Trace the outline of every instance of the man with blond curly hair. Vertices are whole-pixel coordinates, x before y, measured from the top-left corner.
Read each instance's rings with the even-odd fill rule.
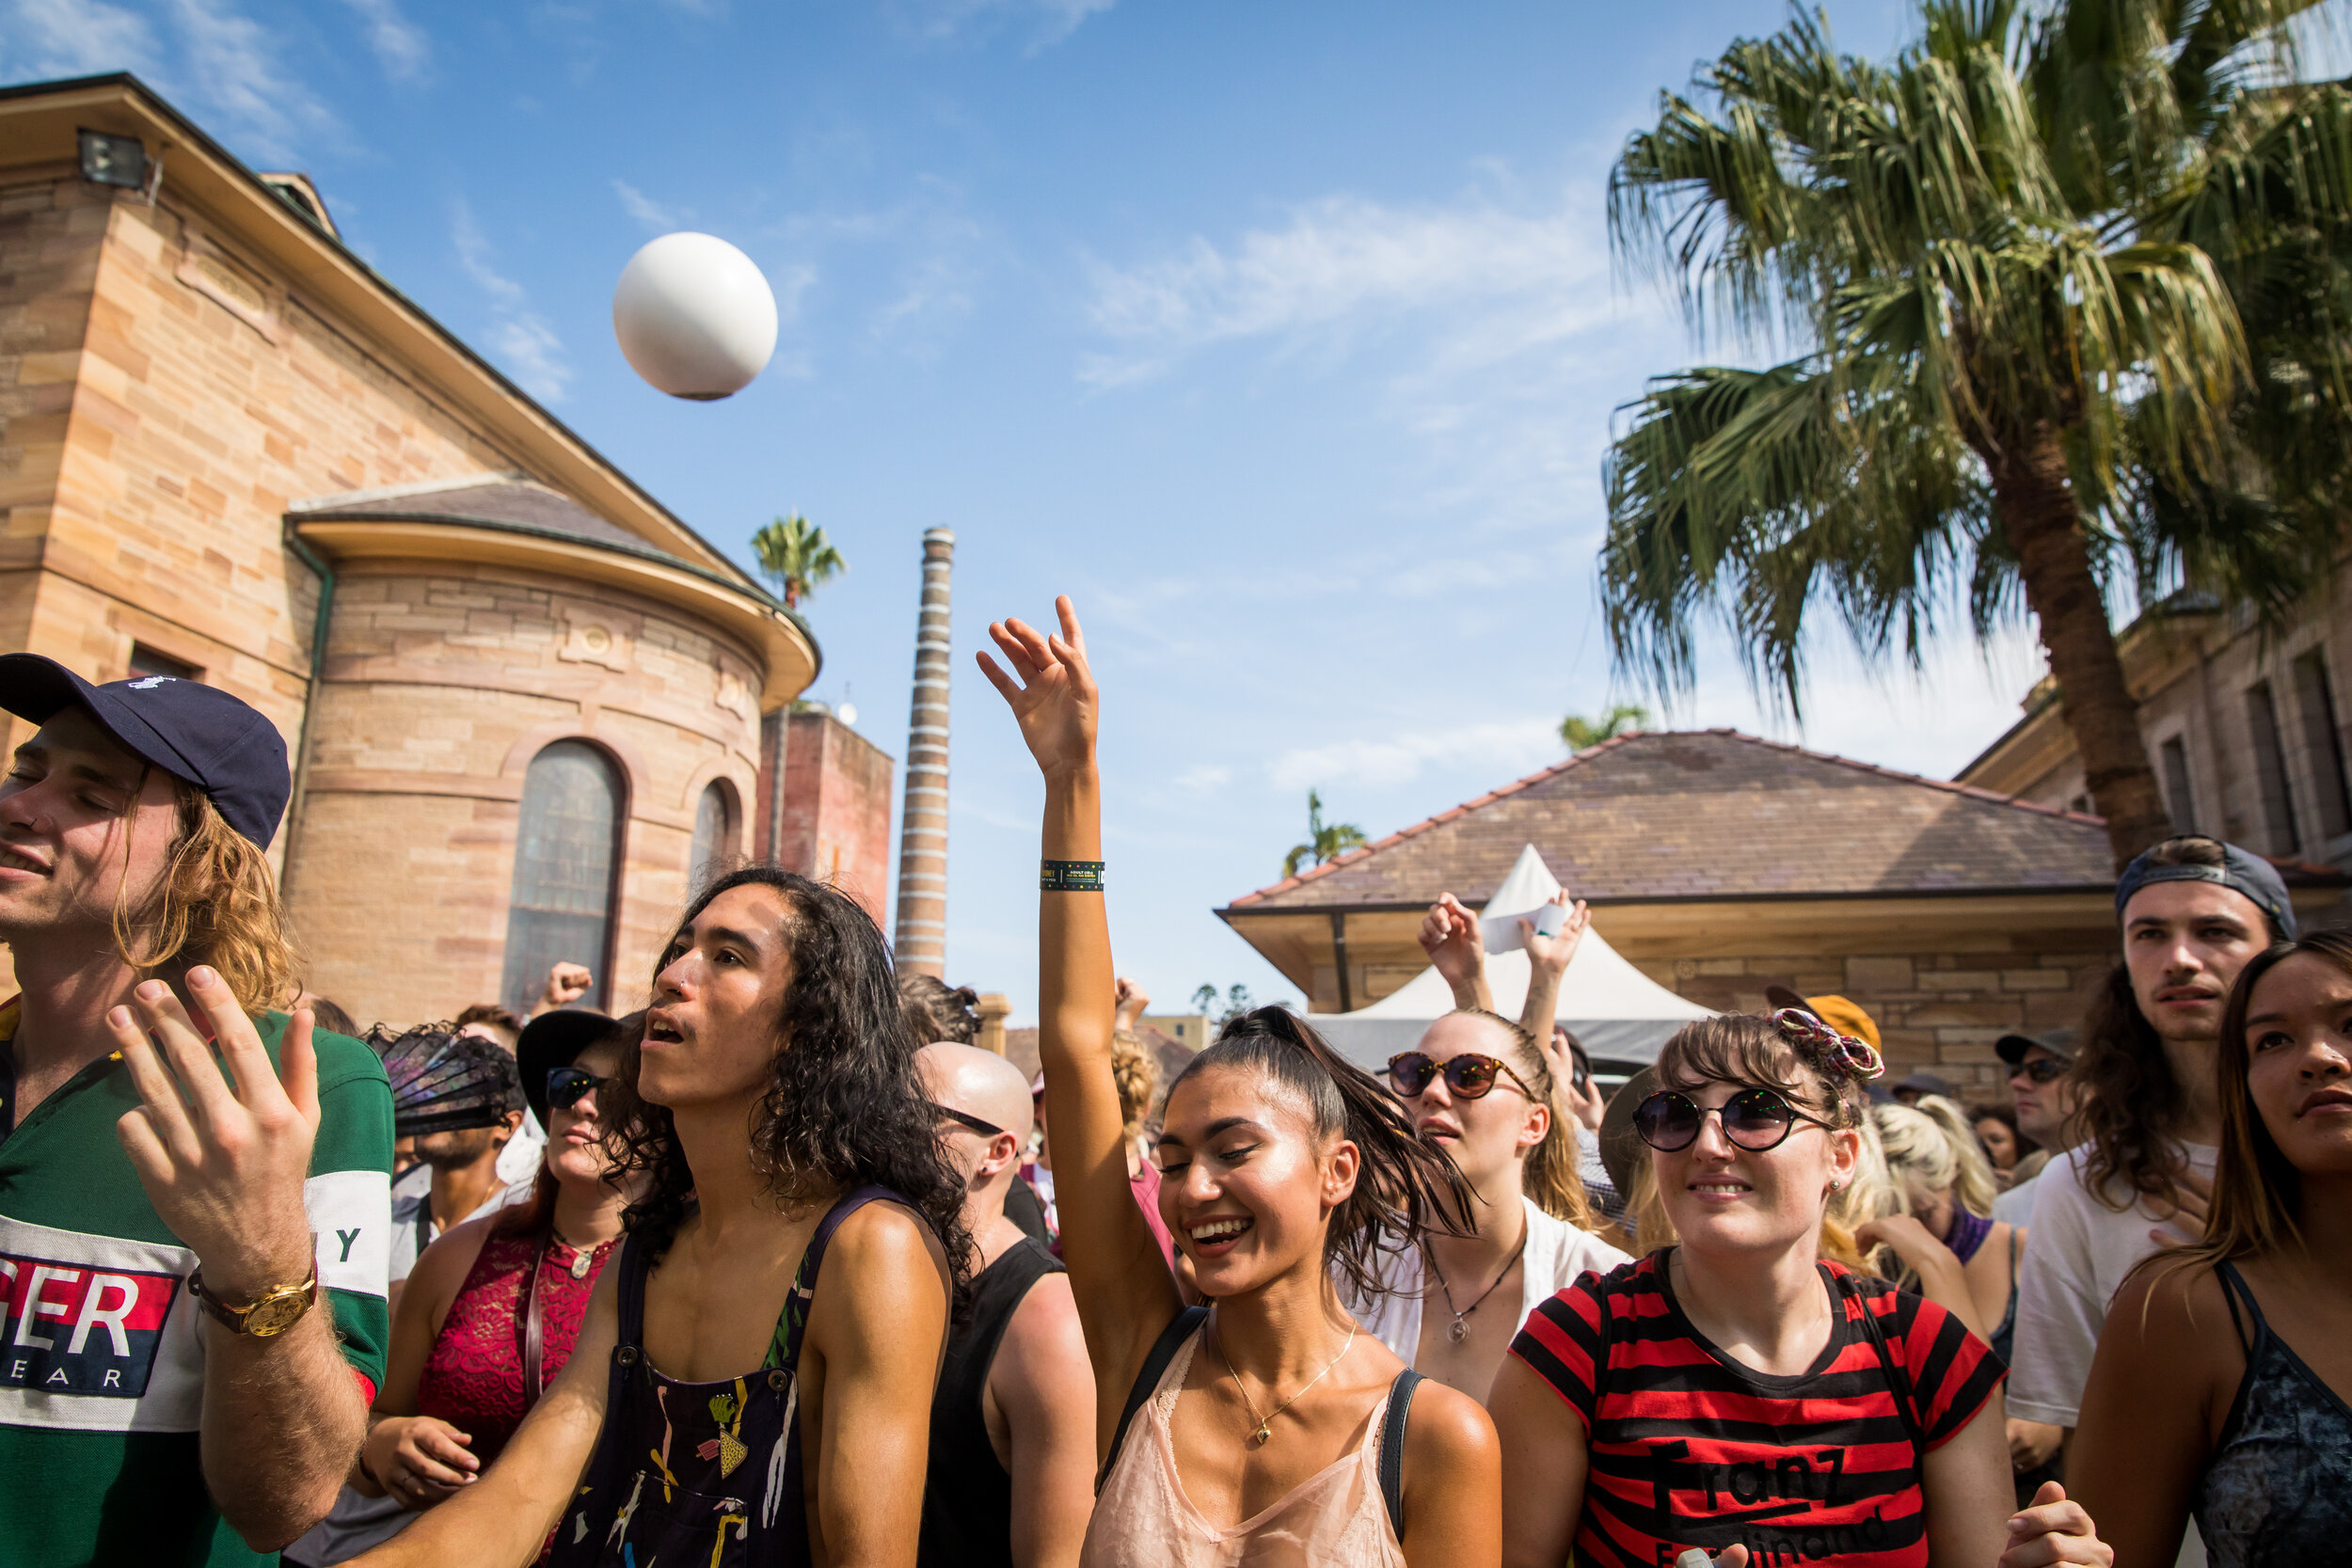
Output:
[[[279,1011],[300,995],[298,967],[264,855],[289,795],[285,745],[266,717],[217,689],[160,675],[95,686],[44,657],[0,656],[0,707],[40,726],[0,784],[0,927],[21,990],[0,1012],[0,1562],[246,1564],[265,1562],[326,1512],[359,1441],[384,1358],[391,1105],[384,1070],[365,1045]]]

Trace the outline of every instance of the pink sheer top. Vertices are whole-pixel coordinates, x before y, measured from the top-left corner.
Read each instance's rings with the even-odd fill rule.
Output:
[[[1378,1442],[1388,1402],[1385,1395],[1369,1418],[1366,1439],[1356,1453],[1343,1456],[1255,1515],[1230,1528],[1205,1519],[1186,1496],[1177,1470],[1169,1423],[1200,1336],[1197,1332],[1172,1359],[1150,1402],[1139,1412],[1096,1503],[1080,1558],[1081,1568],[1405,1568],[1406,1560],[1388,1515],[1378,1482]]]
[[[523,1364],[524,1323],[519,1309],[521,1283],[538,1251],[539,1234],[530,1231],[488,1236],[450,1307],[420,1377],[416,1397],[418,1413],[447,1421],[471,1437],[470,1450],[487,1466],[518,1428],[526,1412]],[[574,1348],[596,1279],[614,1243],[608,1242],[583,1253],[552,1239],[537,1282],[543,1326],[543,1386],[550,1386]]]

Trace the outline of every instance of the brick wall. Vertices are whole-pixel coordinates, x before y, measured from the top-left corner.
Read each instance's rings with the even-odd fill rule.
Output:
[[[1954,1082],[1970,1100],[1995,1099],[2003,1073],[1992,1046],[2001,1035],[2076,1024],[2118,956],[2106,932],[2024,930],[1997,939],[1976,938],[1966,950],[1925,953],[1857,953],[1840,957],[1773,955],[1636,961],[1650,976],[1693,1001],[1720,1010],[1761,1011],[1768,984],[1785,984],[1803,995],[1841,994],[1866,1008],[1879,1024],[1892,1077],[1924,1067]]]
[[[835,884],[853,896],[880,925],[886,922],[894,759],[829,713],[805,711],[790,715],[787,753],[784,827],[779,857],[784,865]],[[755,843],[765,844],[767,802],[763,792]]]

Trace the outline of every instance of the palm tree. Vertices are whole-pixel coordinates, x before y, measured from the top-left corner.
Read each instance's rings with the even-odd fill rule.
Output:
[[[2108,591],[2128,568],[2145,598],[2183,577],[2282,616],[2330,555],[2311,474],[2343,475],[2347,216],[2352,214],[2352,101],[2339,86],[2293,86],[2286,26],[2317,0],[1922,0],[1923,38],[1884,67],[1836,54],[1824,22],[1800,11],[1772,39],[1739,41],[1697,76],[1695,98],[1665,94],[1658,125],[1630,137],[1611,180],[1613,243],[1677,281],[1692,324],[1760,339],[1785,332],[1804,352],[1765,369],[1696,368],[1653,380],[1628,415],[1604,467],[1612,527],[1603,552],[1603,598],[1616,660],[1661,692],[1688,691],[1693,676],[1692,612],[1713,603],[1747,658],[1751,678],[1798,711],[1805,610],[1820,593],[1867,655],[1918,655],[1962,591],[1977,635],[2031,613],[2118,864],[2169,831],[2110,626]],[[2259,409],[2293,392],[2305,411],[2299,446],[2267,430]]]
[[[1615,705],[1596,721],[1573,714],[1563,719],[1559,732],[1563,740],[1572,751],[1581,752],[1630,731],[1639,730],[1650,721],[1648,709],[1637,705]]]
[[[759,570],[781,594],[788,607],[797,609],[802,598],[847,568],[845,560],[828,539],[822,527],[812,527],[803,515],[796,514],[772,520],[755,532],[752,542]]]
[[[1311,789],[1309,798],[1310,815],[1310,839],[1293,847],[1283,859],[1283,875],[1285,879],[1296,876],[1301,863],[1310,860],[1319,865],[1368,842],[1366,836],[1358,826],[1343,823],[1325,824],[1322,818],[1322,806],[1317,790]]]

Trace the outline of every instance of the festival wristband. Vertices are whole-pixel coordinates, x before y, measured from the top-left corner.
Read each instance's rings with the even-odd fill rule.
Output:
[[[1063,861],[1044,860],[1041,862],[1041,890],[1054,892],[1100,893],[1104,890],[1104,873],[1105,862]]]

